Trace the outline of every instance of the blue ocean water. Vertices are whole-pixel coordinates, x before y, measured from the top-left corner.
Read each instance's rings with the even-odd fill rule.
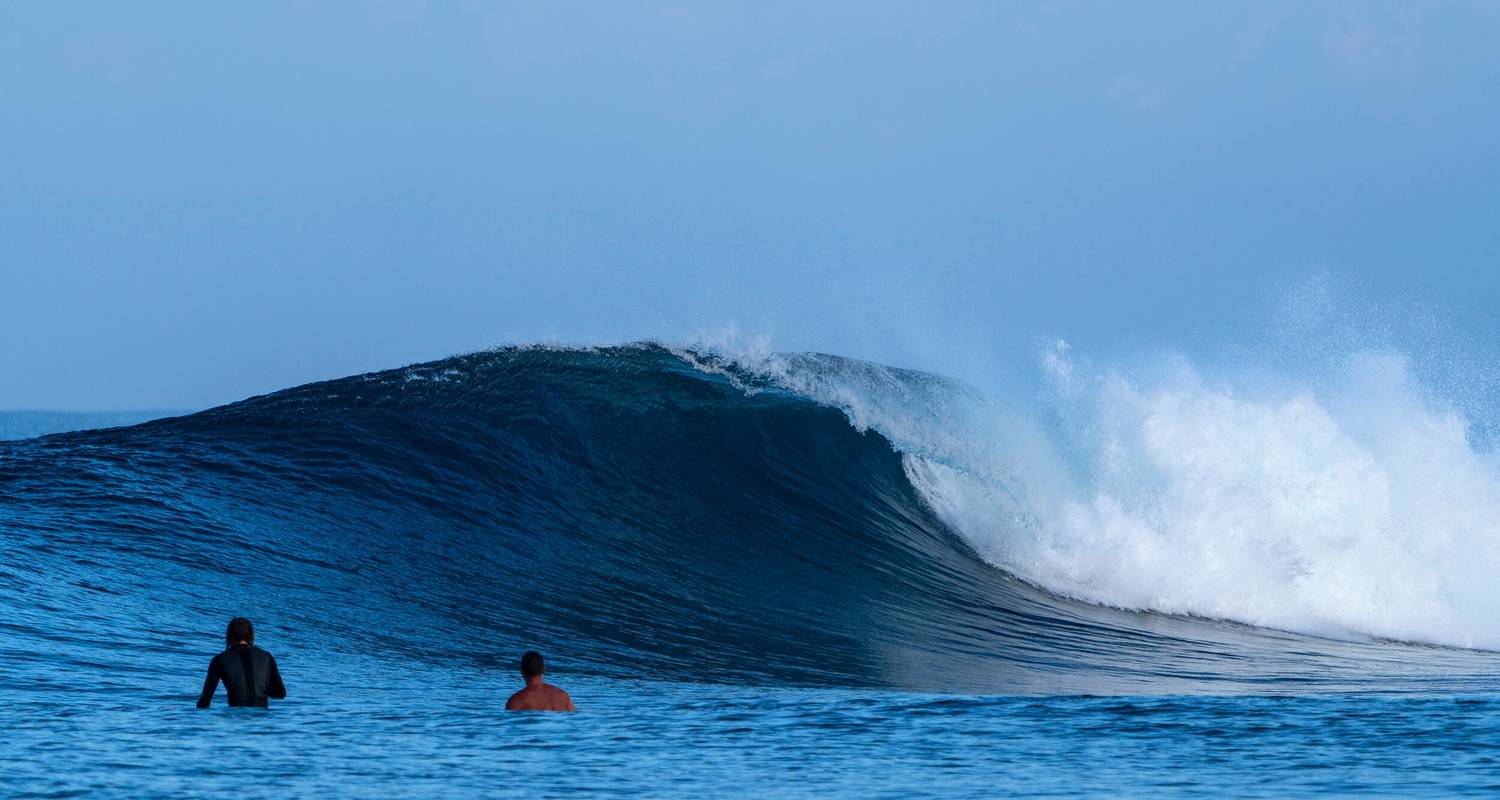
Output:
[[[182,415],[192,412],[183,409],[173,410],[164,409],[102,412],[76,412],[33,410],[12,410],[0,411],[0,440],[24,439],[62,432],[133,425],[159,418]]]
[[[1012,444],[1034,440],[997,406],[972,406],[969,391],[944,379],[829,356],[799,356],[759,365],[656,345],[566,351],[522,347],[309,385],[199,413],[126,427],[0,443],[0,792],[8,796],[1459,796],[1500,792],[1500,654],[1484,649],[1493,631],[1472,607],[1488,583],[1430,576],[1367,594],[1364,580],[1400,532],[1377,525],[1373,544],[1339,531],[1341,551],[1285,541],[1262,548],[1247,529],[1192,543],[1142,533],[1118,477],[1100,472],[1091,491],[1112,499],[1066,509],[1060,519],[1092,523],[1078,508],[1109,508],[1101,557],[1054,522],[1041,497],[1058,483],[1012,470],[984,435],[998,419]],[[258,643],[277,655],[290,695],[268,711],[192,707],[207,661],[221,645],[224,621],[242,613],[258,623]],[[573,693],[579,715],[506,714],[503,699],[516,688],[515,659],[525,648],[547,654],[553,679]],[[1324,449],[1365,471],[1318,464],[1328,484],[1303,479],[1264,490],[1298,499],[1324,526],[1348,475],[1398,475],[1339,442]],[[1190,484],[1243,522],[1243,474],[1232,492],[1207,483],[1214,467],[1193,458]],[[1148,523],[1186,502],[1178,485],[1153,497]],[[1302,405],[1279,406],[1298,425],[1324,418]],[[1152,586],[1146,603],[1119,601],[1122,588]],[[1151,443],[1176,440],[1159,420],[1147,420]],[[1172,402],[1173,419],[1192,421],[1192,403]],[[1298,520],[1286,506],[1271,506],[1272,520]],[[1299,474],[1281,448],[1278,475]],[[1017,444],[1039,473],[1047,459]],[[1182,566],[1187,575],[1149,573],[1154,566]]]
[[[378,686],[362,681],[323,681],[304,673],[287,701],[270,710],[194,711],[188,692],[145,692],[125,699],[98,691],[7,709],[9,734],[0,748],[11,796],[230,797],[487,797],[564,796],[987,797],[996,796],[1105,797],[1494,796],[1500,786],[1500,702],[1493,697],[1314,696],[1030,697],[941,695],[865,690],[728,686],[556,676],[582,705],[577,715],[507,714],[498,710],[511,686],[502,670],[465,682],[446,669],[388,667]]]

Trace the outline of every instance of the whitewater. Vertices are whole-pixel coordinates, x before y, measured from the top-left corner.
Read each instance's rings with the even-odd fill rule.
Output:
[[[399,796],[585,794],[693,797],[756,786],[778,796],[1147,793],[1174,796],[1363,794],[1481,795],[1494,790],[1500,627],[1493,621],[1497,466],[1473,414],[1435,388],[1396,350],[1355,350],[1315,376],[1203,368],[1182,356],[1100,365],[1058,341],[1041,350],[1035,391],[984,391],[952,378],[832,355],[698,344],[504,348],[300,386],[188,415],[0,443],[0,656],[1,794],[20,796]],[[230,615],[254,618],[260,643],[276,653],[290,695],[267,715],[192,710],[202,671]],[[569,720],[516,719],[498,712],[514,683],[514,656],[536,647],[584,712]],[[226,736],[266,768],[262,786],[209,782]]]
[[[1076,360],[1063,340],[1041,354],[1047,389],[1029,412],[955,381],[863,363],[750,350],[712,353],[707,364],[731,363],[845,413],[856,428],[880,431],[903,453],[907,475],[924,499],[993,565],[1063,595],[1116,607],[1229,620],[1321,636],[1378,638],[1467,648],[1500,649],[1500,622],[1491,611],[1500,599],[1500,462],[1470,442],[1471,421],[1415,381],[1404,356],[1390,351],[1352,353],[1320,386],[1248,375],[1240,382],[1204,379],[1185,357],[1171,357],[1137,375]],[[703,355],[681,350],[684,357],[704,365]]]

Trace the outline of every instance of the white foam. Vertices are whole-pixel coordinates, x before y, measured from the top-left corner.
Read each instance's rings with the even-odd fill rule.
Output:
[[[788,388],[844,411],[856,427],[877,429],[903,451],[908,477],[934,510],[993,564],[1061,593],[1113,606],[1206,616],[1322,635],[1360,635],[1500,650],[1500,485],[1495,459],[1470,447],[1464,416],[1437,403],[1414,382],[1403,358],[1392,353],[1358,353],[1318,382],[1253,378],[1208,380],[1183,359],[1149,372],[1097,368],[1074,359],[1061,342],[1042,358],[1055,391],[1052,406],[1036,417],[1060,420],[1047,426],[961,384],[858,362],[757,352],[734,360]]]

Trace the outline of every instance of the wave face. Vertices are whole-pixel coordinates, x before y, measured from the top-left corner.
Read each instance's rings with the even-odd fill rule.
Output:
[[[1153,605],[1112,596],[1136,574],[1146,595],[1170,596],[1173,587],[1151,589],[1151,562],[1121,558],[1121,547],[1079,548],[1048,534],[1072,497],[1118,497],[1125,477],[1080,489],[1070,454],[1022,416],[944,378],[828,356],[735,359],[644,345],[584,350],[508,349],[309,385],[187,416],[121,428],[0,443],[0,591],[9,610],[0,641],[10,659],[85,658],[100,633],[172,647],[214,632],[230,614],[246,613],[305,653],[380,652],[442,665],[507,664],[518,650],[534,646],[574,672],[687,681],[1051,693],[1278,692],[1374,689],[1471,689],[1495,686],[1500,657],[1490,653],[1390,642],[1348,625],[1336,640],[1234,622],[1190,602],[1156,611],[1109,607]],[[1117,541],[1123,536],[1101,501],[1074,505],[1073,535],[1090,526]],[[1161,411],[1188,425],[1195,409]]]

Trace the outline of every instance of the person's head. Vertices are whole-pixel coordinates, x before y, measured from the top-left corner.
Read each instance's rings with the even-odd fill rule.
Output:
[[[241,617],[236,617],[227,624],[226,640],[228,645],[233,646],[241,642],[254,645],[254,631],[252,623],[248,619]]]
[[[522,657],[520,663],[520,670],[523,678],[529,681],[542,675],[545,671],[545,667],[543,657],[537,651],[527,651]]]

